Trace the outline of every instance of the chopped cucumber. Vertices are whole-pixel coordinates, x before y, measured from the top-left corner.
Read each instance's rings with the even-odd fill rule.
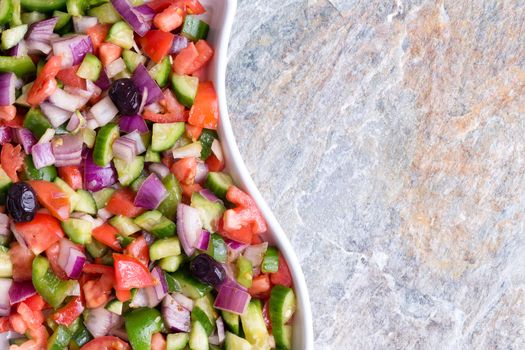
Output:
[[[106,42],[109,42],[121,47],[124,49],[132,49],[134,42],[134,37],[133,30],[125,21],[120,21],[113,24],[110,29],[106,38]]]
[[[278,250],[274,247],[268,247],[268,249],[267,249],[261,265],[261,271],[264,273],[276,273],[278,270],[279,265],[278,262]]]
[[[253,349],[251,344],[245,339],[240,337],[239,336],[229,332],[226,332],[225,345],[225,350],[251,350]]]
[[[95,240],[92,240],[92,241],[85,244],[87,250],[92,257],[96,258],[100,258],[105,255],[108,251],[108,247],[107,247],[101,243]]]
[[[23,24],[18,26],[17,26],[3,31],[1,37],[1,47],[3,50],[7,50],[13,47],[21,41],[24,37],[28,29],[28,24]]]
[[[91,193],[85,190],[81,189],[80,188],[77,192],[79,199],[74,209],[77,211],[83,212],[89,214],[94,215],[97,213],[97,209],[95,201],[92,196]]]
[[[153,66],[149,71],[150,76],[154,79],[161,88],[163,88],[168,84],[169,76],[171,69],[171,65],[168,57],[165,57],[162,61]]]
[[[199,217],[205,229],[211,232],[217,232],[219,222],[222,217],[225,210],[224,205],[219,202],[213,202],[207,199],[197,192],[193,192],[191,199],[191,206],[197,209],[199,213]]]
[[[13,5],[12,0],[0,0],[0,23],[1,25],[6,24],[10,21],[13,11]]]
[[[210,292],[213,288],[212,286],[202,283],[196,279],[191,275],[186,267],[176,271],[176,272],[171,275],[180,287],[180,292],[186,296],[193,299],[197,299],[205,295]]]
[[[223,263],[227,262],[227,248],[226,244],[224,240],[220,235],[215,233],[211,234],[207,254],[213,257],[217,261]]]
[[[72,340],[77,347],[78,348],[82,347],[84,345],[93,339],[93,338],[83,323],[80,323],[78,328],[76,332],[72,335]]]
[[[54,29],[55,31],[59,30],[68,24],[68,23],[71,19],[71,15],[69,13],[56,10],[56,11],[53,12],[53,17],[57,17],[58,19]]]
[[[206,315],[209,319],[211,323],[215,326],[215,321],[219,316],[217,312],[215,310],[213,306],[214,302],[214,298],[210,293],[201,298],[197,299],[194,304],[195,307],[199,307]]]
[[[185,131],[185,122],[177,122],[173,123],[153,123],[152,142],[151,147],[153,151],[157,151],[158,152],[170,149]]]
[[[10,277],[12,276],[13,268],[12,263],[10,257],[8,253],[8,248],[4,247],[5,246],[0,246],[0,276],[1,278]]]
[[[72,212],[80,199],[80,196],[63,180],[59,177],[54,178],[54,183],[63,191],[67,194],[70,204],[70,209]]]
[[[295,295],[292,289],[281,285],[277,285],[272,288],[269,303],[269,310],[273,333],[277,347],[280,349],[291,349],[291,326],[286,325],[296,311],[296,302]]]
[[[7,192],[12,183],[12,182],[10,178],[4,170],[0,167],[0,203],[4,205],[7,193]]]
[[[29,56],[22,56],[18,57],[12,56],[0,56],[0,72],[12,72],[19,76],[25,76],[29,74],[34,73],[36,69],[35,65]]]
[[[84,58],[76,73],[77,76],[84,79],[90,80],[94,82],[98,80],[102,68],[102,64],[98,57],[92,54],[88,53]]]
[[[209,350],[208,337],[206,330],[200,322],[194,321],[191,324],[191,329],[189,337],[189,345],[190,349],[195,350]]]
[[[110,2],[108,2],[96,7],[92,8],[88,10],[88,15],[91,16],[97,17],[100,23],[111,24],[121,21],[122,19],[119,13],[118,13]]]
[[[184,350],[189,340],[189,335],[186,333],[176,333],[172,334],[168,334],[166,340],[166,350]]]
[[[46,19],[46,15],[40,12],[36,11],[31,11],[33,12],[25,12],[21,14],[21,19],[22,23],[27,24],[32,24]],[[22,0],[21,2],[23,5],[24,1]]]
[[[51,165],[44,167],[40,169],[36,169],[32,160],[32,156],[27,155],[24,161],[24,174],[27,179],[34,180],[40,180],[53,181],[57,176],[57,171],[55,167]]]
[[[183,35],[189,39],[193,41],[197,41],[201,39],[206,39],[209,29],[209,25],[205,22],[201,20],[195,15],[187,15],[185,18],[181,33]]]
[[[119,181],[122,186],[126,186],[130,185],[133,181],[139,177],[141,173],[144,166],[144,162],[145,160],[143,156],[137,156],[131,162],[127,162],[118,158],[114,158],[113,161],[115,167],[117,171]]]
[[[196,322],[203,326],[207,336],[211,335],[213,331],[214,325],[207,315],[206,314],[200,307],[194,306],[194,307],[191,312],[191,319],[194,323]]]
[[[180,103],[189,108],[193,105],[197,93],[199,78],[186,75],[181,75],[173,74],[171,79],[176,98]]]
[[[120,215],[118,215],[113,217],[109,220],[109,224],[116,228],[122,236],[129,236],[139,231],[140,231],[141,228],[135,224],[131,218]]]
[[[115,191],[115,189],[109,188],[104,188],[92,194],[96,204],[97,208],[97,210],[104,208]]]
[[[86,6],[84,0],[66,0],[66,3],[67,11],[70,15],[75,16],[80,16],[84,15],[84,11]]]
[[[133,243],[134,239],[134,238],[130,236],[126,236],[119,234],[120,235],[116,235],[116,238],[119,243],[121,247],[125,248],[132,243]]]
[[[150,232],[157,222],[162,218],[162,214],[158,211],[156,210],[152,210],[154,211],[148,211],[138,216],[134,219],[135,224],[136,224],[144,230]]]
[[[174,272],[178,270],[178,269],[182,264],[185,260],[185,259],[184,255],[180,254],[182,255],[178,255],[166,257],[159,260],[158,265],[159,267],[165,271],[170,272]]]
[[[54,332],[52,336],[48,339],[47,346],[47,350],[62,350],[68,347],[68,345],[71,339],[71,335],[67,328],[61,325],[59,325]]]
[[[151,149],[151,147],[149,147],[146,152],[145,157],[145,161],[147,162],[160,163],[161,161],[161,159],[160,152],[156,152]]]
[[[232,332],[237,335],[239,334],[240,328],[239,319],[239,315],[223,310],[221,310],[221,314],[227,328]]]
[[[140,64],[145,64],[146,60],[146,58],[142,55],[133,51],[129,50],[124,50],[122,53],[122,57],[128,70],[132,73],[133,73],[136,67]]]
[[[172,256],[176,256],[181,254],[181,249],[179,240],[176,236],[171,238],[168,238],[156,240],[149,248],[150,259],[153,261]]]
[[[108,123],[99,130],[96,139],[95,146],[93,152],[93,157],[94,163],[100,166],[106,166],[111,161],[113,157],[112,146],[113,142],[119,137],[119,128],[117,124],[112,123]]]
[[[177,280],[170,274],[166,272],[164,272],[164,276],[166,280],[168,288],[168,292],[171,293],[176,292],[180,292],[181,288],[181,286],[178,280]]]
[[[162,216],[159,222],[152,227],[151,232],[153,235],[159,238],[165,238],[170,237],[175,235],[176,231],[176,226],[174,222],[163,216]]]
[[[92,241],[91,234],[93,228],[93,224],[89,221],[75,218],[69,218],[61,223],[63,229],[66,234],[74,243],[81,244],[86,244]]]
[[[138,192],[139,189],[142,184],[146,179],[147,177],[145,173],[144,172],[140,172],[142,173],[131,183],[130,187],[134,192]]]
[[[13,9],[11,18],[9,22],[9,25],[13,27],[17,26],[22,24],[21,17],[21,5],[20,0],[12,0]]]
[[[182,191],[180,185],[178,181],[172,173],[166,175],[162,181],[163,185],[164,185],[168,192],[168,196],[163,200],[157,209],[165,216],[171,219],[175,217],[177,207],[181,200],[182,195]]]
[[[209,172],[205,183],[205,187],[209,189],[216,195],[221,198],[225,199],[228,189],[233,183],[232,178],[228,174],[220,172]]]
[[[212,152],[211,148],[212,146],[213,141],[218,138],[217,132],[213,130],[207,129],[203,129],[201,134],[199,138],[199,142],[200,142],[202,147],[200,159],[205,160],[209,157]]]
[[[122,315],[123,307],[123,303],[120,301],[116,299],[115,299],[108,302],[105,307],[107,310],[113,313],[118,315]]]
[[[49,121],[39,108],[31,108],[27,113],[25,117],[23,126],[28,129],[33,133],[36,138],[40,139],[46,131],[53,127]]]
[[[251,261],[243,256],[239,256],[236,262],[236,266],[237,270],[236,278],[238,283],[247,288],[249,288],[252,286],[253,274],[253,267]]]
[[[265,324],[261,306],[259,302],[252,300],[248,305],[246,310],[244,314],[240,316],[243,329],[246,338],[254,347],[261,348],[269,348],[269,339],[270,337],[267,328]]]

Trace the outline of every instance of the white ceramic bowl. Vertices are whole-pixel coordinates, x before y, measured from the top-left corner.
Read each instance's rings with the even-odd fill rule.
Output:
[[[313,331],[311,310],[308,293],[303,273],[297,258],[290,243],[283,230],[252,180],[239,152],[228,115],[225,85],[225,75],[227,63],[227,52],[229,38],[237,4],[237,0],[200,0],[209,12],[205,15],[210,25],[210,32],[208,38],[215,50],[215,55],[210,67],[210,77],[216,88],[219,99],[220,109],[220,122],[218,131],[226,160],[227,167],[226,171],[230,173],[237,185],[249,193],[257,203],[265,218],[269,228],[268,236],[264,237],[277,246],[284,255],[288,263],[293,277],[298,309],[294,319],[293,350],[313,350]]]

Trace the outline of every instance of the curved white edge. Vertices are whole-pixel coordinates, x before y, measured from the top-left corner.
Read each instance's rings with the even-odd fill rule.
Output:
[[[228,43],[237,5],[237,0],[200,0],[209,12],[205,16],[210,25],[210,33],[208,38],[215,50],[215,55],[210,67],[210,76],[215,85],[219,100],[220,114],[220,121],[218,131],[226,160],[227,170],[232,176],[237,185],[249,193],[254,199],[265,218],[269,228],[269,234],[265,238],[276,245],[284,255],[290,268],[294,282],[294,287],[297,297],[297,311],[294,317],[293,350],[313,350],[313,332],[311,308],[306,283],[300,264],[289,240],[271,210],[254,183],[242,159],[235,140],[227,110],[226,91],[225,86]]]

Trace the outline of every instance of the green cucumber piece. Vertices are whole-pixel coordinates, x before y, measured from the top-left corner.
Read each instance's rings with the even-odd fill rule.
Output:
[[[72,340],[77,346],[79,348],[81,347],[93,339],[93,338],[87,329],[82,322],[79,325],[78,329],[76,331],[72,336]]]
[[[188,38],[189,40],[193,41],[197,41],[201,39],[206,39],[209,29],[209,25],[205,22],[201,20],[195,15],[186,15],[181,32],[181,34]]]
[[[133,222],[133,219],[120,215],[118,215],[113,217],[109,220],[109,224],[116,228],[122,236],[129,236],[141,230],[141,228]]]
[[[196,321],[192,321],[191,326],[191,330],[189,336],[189,345],[190,349],[195,350],[208,350],[209,348],[208,339],[208,335],[205,328],[201,323]]]
[[[221,310],[221,314],[224,321],[228,330],[232,332],[237,335],[239,335],[240,327],[239,321],[240,319],[238,314],[236,314],[223,310]]]
[[[88,191],[82,189],[78,189],[77,192],[79,199],[74,209],[76,211],[78,211],[89,214],[94,215],[97,213],[97,209],[96,204],[92,196]]]
[[[8,253],[8,249],[4,246],[0,246],[0,276],[1,278],[12,277],[13,267],[10,257]]]
[[[171,334],[168,334],[166,340],[166,350],[184,350],[189,341],[189,335],[186,333],[175,333]]]
[[[12,0],[0,0],[0,25],[7,24],[10,20],[12,16],[13,10],[13,5]]]
[[[71,15],[69,13],[61,11],[56,10],[54,11],[53,12],[53,17],[57,17],[58,19],[56,24],[54,30],[57,31],[64,27],[71,19]]]
[[[278,250],[274,247],[268,247],[264,256],[261,266],[261,271],[264,273],[276,273],[278,270],[279,265],[278,262]]]
[[[139,189],[142,184],[146,179],[147,177],[145,173],[143,172],[141,172],[139,176],[131,183],[130,187],[134,192],[138,192]]]
[[[233,183],[232,178],[228,174],[220,172],[209,172],[205,183],[205,187],[211,190],[214,194],[225,200],[228,189]]]
[[[196,97],[199,80],[198,78],[186,75],[181,75],[173,74],[171,79],[174,92],[177,99],[180,103],[186,107],[191,108],[194,102],[195,97]]]
[[[112,123],[108,123],[99,130],[97,135],[95,144],[93,152],[93,157],[94,163],[100,166],[106,166],[113,158],[112,145],[115,140],[119,137],[119,128],[117,124]]]
[[[21,0],[21,4],[24,9],[30,11],[47,12],[51,12],[55,10],[60,10],[65,8],[66,4],[66,0]]]
[[[253,274],[253,267],[251,261],[243,256],[239,256],[236,262],[236,266],[237,270],[236,279],[238,283],[247,288],[249,288],[252,286]]]
[[[88,10],[88,15],[93,16],[98,18],[99,23],[109,24],[113,24],[118,22],[122,20],[120,15],[115,9],[112,4],[108,2],[96,7],[92,8]]]
[[[11,18],[9,22],[10,27],[18,26],[23,24],[21,20],[21,5],[20,0],[12,0],[13,9],[12,12]]]
[[[3,50],[7,50],[13,47],[19,43],[24,37],[28,29],[28,25],[26,23],[21,25],[17,26],[3,31],[1,37],[1,47]]]
[[[164,88],[168,83],[169,79],[169,75],[171,71],[171,66],[170,61],[168,57],[165,57],[162,61],[154,65],[149,71],[150,76],[154,79],[161,88]]]
[[[157,209],[159,211],[165,216],[170,219],[175,217],[177,207],[181,200],[182,194],[182,190],[178,181],[172,173],[166,175],[162,181],[163,185],[164,185],[168,192],[168,196],[163,200]]]
[[[66,3],[67,11],[70,15],[75,16],[82,16],[84,15],[84,11],[86,7],[84,0],[66,0]]]
[[[194,304],[195,307],[199,307],[206,315],[214,327],[215,327],[215,321],[219,316],[217,312],[215,310],[213,306],[214,302],[214,297],[210,293],[201,298],[197,299]]]
[[[122,315],[123,307],[123,303],[120,301],[116,299],[115,299],[108,302],[105,307],[107,310],[113,313],[118,315]]]
[[[82,128],[81,131],[82,137],[84,142],[88,148],[93,148],[95,144],[96,140],[96,131],[88,128]]]
[[[174,222],[163,216],[162,216],[159,222],[152,227],[151,232],[152,234],[158,238],[165,238],[174,236],[176,232],[176,226]]]
[[[185,122],[177,122],[173,123],[153,123],[152,141],[151,146],[152,150],[158,152],[170,149],[182,135],[185,130]]]
[[[92,241],[91,233],[93,228],[93,224],[89,221],[81,219],[73,218],[69,218],[61,223],[63,229],[67,236],[75,243],[84,245]]]
[[[150,246],[149,251],[150,258],[152,261],[159,260],[163,258],[172,256],[176,256],[181,254],[181,249],[179,240],[176,236],[171,238],[166,238],[157,240]]]
[[[150,232],[151,232],[152,228],[156,225],[156,223],[160,221],[162,217],[162,213],[156,210],[152,210],[154,211],[147,211],[142,214],[138,216],[134,219],[134,223],[136,224],[144,230]]]
[[[75,74],[81,78],[90,80],[94,82],[98,80],[102,68],[102,64],[98,57],[92,54],[88,53],[84,58],[77,71]]]
[[[0,204],[5,204],[5,200],[6,198],[7,192],[12,183],[12,182],[10,178],[4,170],[0,167]]]
[[[195,306],[194,307],[191,312],[191,320],[194,322],[200,323],[204,329],[205,330],[207,337],[211,335],[213,331],[214,325],[203,310],[199,307]]]
[[[213,130],[207,129],[203,129],[203,130],[199,138],[199,142],[201,143],[202,150],[201,148],[201,154],[200,158],[203,160],[206,160],[212,152],[211,148],[212,146],[213,141],[218,138],[217,132]]]
[[[40,139],[46,131],[53,127],[49,121],[39,108],[31,108],[27,113],[25,117],[23,126],[28,129],[34,134],[36,138]]]
[[[136,68],[139,64],[145,64],[146,60],[146,58],[142,55],[134,51],[128,50],[124,50],[122,53],[122,57],[127,68],[132,74]]]
[[[207,254],[213,257],[216,261],[224,263],[227,261],[227,248],[226,244],[224,240],[220,235],[215,233],[211,234]]]
[[[173,277],[180,287],[180,292],[186,296],[193,299],[197,299],[202,297],[211,291],[213,288],[212,286],[202,283],[193,277],[189,272],[187,266],[178,270],[170,275]]]
[[[269,303],[269,310],[273,333],[277,348],[282,349],[291,349],[291,326],[286,325],[296,311],[296,302],[295,295],[292,289],[281,285],[277,285],[272,288]]]
[[[144,167],[145,160],[143,156],[136,156],[132,162],[127,162],[118,158],[114,158],[113,161],[115,168],[117,171],[119,181],[122,186],[126,186],[130,185],[133,181],[139,177]]]
[[[104,208],[115,191],[115,189],[109,188],[105,188],[93,193],[92,194],[96,204],[97,210]]]
[[[269,348],[269,334],[265,324],[260,303],[252,299],[248,305],[246,310],[244,314],[240,316],[243,329],[246,338],[254,347],[261,348]]]
[[[145,162],[160,163],[161,161],[161,157],[160,152],[156,152],[151,149],[151,147],[149,147],[146,152],[145,157]]]
[[[71,339],[71,335],[67,328],[61,325],[59,325],[56,329],[53,334],[48,340],[47,346],[47,350],[62,350],[68,347],[68,345]]]
[[[19,76],[24,76],[35,72],[37,68],[29,56],[11,57],[13,56],[0,56],[0,72],[12,72]]]
[[[70,204],[70,208],[72,212],[80,199],[80,196],[64,181],[60,178],[56,177],[53,182],[63,191],[67,194]]]
[[[96,258],[100,258],[105,255],[108,251],[109,250],[106,246],[99,242],[95,240],[90,240],[92,241],[85,244],[87,250],[92,257]]]
[[[121,47],[124,49],[132,49],[134,42],[134,37],[133,30],[125,21],[120,21],[113,24],[110,29],[106,38],[106,42],[109,42]]]
[[[245,339],[240,337],[239,336],[229,332],[226,332],[225,343],[225,350],[251,350],[253,349],[251,344]]]
[[[178,270],[180,266],[184,263],[185,259],[184,255],[180,254],[182,255],[178,255],[165,257],[159,260],[158,265],[162,270],[169,272],[174,272]]]
[[[21,20],[23,24],[28,24],[28,25],[47,19],[46,15],[40,12],[36,11],[31,11],[33,12],[23,12],[21,15]]]
[[[125,248],[129,245],[135,240],[133,237],[121,235],[122,234],[118,234],[117,236],[116,234],[116,238],[119,243],[121,247]]]
[[[199,213],[199,217],[205,229],[211,232],[217,232],[219,222],[223,215],[226,209],[222,203],[218,202],[213,202],[207,199],[197,192],[193,192],[191,199],[191,206],[197,209]]]
[[[32,156],[27,155],[24,161],[25,166],[24,169],[24,174],[27,179],[34,180],[40,180],[53,181],[57,176],[57,169],[53,166],[47,166],[40,169],[36,169],[32,160]]]

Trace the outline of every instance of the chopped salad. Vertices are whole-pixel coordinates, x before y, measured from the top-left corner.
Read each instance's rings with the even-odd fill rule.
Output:
[[[204,7],[196,0],[73,0],[0,0],[0,205],[0,348],[14,350],[122,350],[291,349],[292,325],[296,304],[290,271],[280,251],[263,240],[268,226],[253,199],[234,184],[232,178],[224,171],[225,161],[217,131],[220,113],[215,88],[205,72],[215,52],[206,39],[209,30]]]

